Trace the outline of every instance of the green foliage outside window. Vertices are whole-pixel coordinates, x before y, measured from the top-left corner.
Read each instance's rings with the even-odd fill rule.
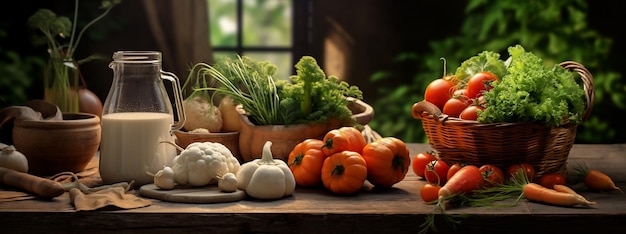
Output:
[[[625,139],[624,133],[619,132],[620,119],[626,112],[626,81],[619,72],[615,71],[617,65],[611,64],[609,57],[613,41],[588,26],[587,21],[587,4],[586,0],[526,1],[469,0],[466,7],[464,20],[458,34],[430,42],[430,52],[426,54],[419,54],[409,51],[398,55],[395,60],[396,69],[377,72],[371,78],[373,84],[387,82],[391,79],[399,79],[406,85],[398,87],[387,87],[379,90],[379,99],[372,103],[375,109],[384,109],[385,111],[376,113],[376,118],[369,124],[382,135],[398,137],[408,142],[427,142],[420,120],[413,119],[410,112],[413,103],[423,99],[423,93],[429,82],[443,75],[443,64],[439,58],[444,57],[447,61],[447,73],[453,73],[462,61],[485,50],[498,52],[503,56],[507,56],[506,48],[517,43],[542,58],[549,66],[568,60],[579,62],[589,69],[594,77],[596,97],[591,117],[578,128],[576,143],[616,143]]]

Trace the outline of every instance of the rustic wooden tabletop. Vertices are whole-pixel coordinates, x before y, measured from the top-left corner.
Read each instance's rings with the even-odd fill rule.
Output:
[[[76,212],[67,193],[51,200],[30,199],[0,202],[0,229],[4,233],[49,232],[137,232],[166,233],[188,231],[211,233],[317,233],[329,232],[336,233],[381,233],[419,232],[426,217],[433,212],[435,206],[423,203],[419,194],[421,187],[425,182],[410,171],[404,180],[386,190],[365,190],[350,196],[337,196],[323,189],[309,188],[297,188],[293,196],[271,201],[263,201],[247,198],[240,201],[211,204],[193,204],[166,202],[149,198],[153,203],[147,207],[127,210],[115,209]],[[523,201],[516,206],[503,208],[469,207],[449,209],[447,214],[464,215],[455,231],[446,226],[439,226],[439,233],[457,232],[464,233],[600,233],[606,230],[619,230],[626,227],[626,194],[618,192],[595,192],[577,187],[578,192],[590,200],[597,202],[596,206],[588,208],[584,207],[568,208]],[[584,162],[591,168],[600,169],[612,177],[618,186],[626,187],[626,144],[600,145],[574,145],[568,158],[568,164]],[[412,155],[429,150],[431,146],[424,144],[408,144]],[[434,218],[441,221],[440,215]],[[4,187],[5,192],[12,189]]]

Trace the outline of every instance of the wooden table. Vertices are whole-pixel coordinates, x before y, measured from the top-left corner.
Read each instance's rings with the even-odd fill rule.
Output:
[[[4,233],[99,232],[133,232],[167,233],[188,231],[208,233],[327,233],[417,233],[428,214],[433,213],[433,206],[422,203],[419,191],[424,182],[410,171],[405,179],[389,190],[381,191],[377,190],[363,191],[353,196],[336,196],[322,189],[297,189],[293,196],[273,201],[263,201],[248,199],[236,202],[213,204],[188,204],[164,202],[154,199],[152,205],[144,208],[125,210],[106,210],[83,212],[76,212],[71,204],[67,193],[52,200],[27,200],[0,203],[0,230]],[[570,208],[550,206],[525,201],[514,207],[502,208],[475,207],[448,209],[448,214],[466,214],[456,231],[463,233],[597,233],[610,230],[623,230],[626,225],[626,194],[617,192],[600,193],[588,191],[581,187],[579,193],[598,204],[595,208]],[[584,161],[589,167],[603,170],[615,180],[619,186],[626,188],[626,144],[610,145],[574,145],[568,160],[570,164]],[[408,144],[412,155],[429,150],[430,146],[423,144]],[[448,228],[440,226],[440,233],[453,232]]]

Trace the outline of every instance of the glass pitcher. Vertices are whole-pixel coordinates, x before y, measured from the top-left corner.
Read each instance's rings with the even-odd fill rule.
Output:
[[[135,181],[135,185],[139,186],[153,182],[153,178],[146,172],[155,173],[166,165],[170,165],[177,152],[175,147],[162,141],[175,141],[171,131],[181,129],[185,120],[179,79],[173,73],[162,71],[161,52],[153,51],[118,51],[113,54],[113,60],[109,66],[113,71],[114,75],[112,85],[103,106],[102,125],[99,168],[102,180],[106,184]],[[175,100],[177,119],[174,118],[174,112],[167,92],[162,80],[167,80],[172,83],[173,93]]]

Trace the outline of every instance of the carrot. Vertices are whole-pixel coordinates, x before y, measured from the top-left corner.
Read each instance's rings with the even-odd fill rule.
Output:
[[[482,187],[484,182],[482,174],[479,169],[479,168],[473,165],[468,165],[463,167],[452,176],[444,185],[439,191],[438,195],[440,200],[455,194],[462,194],[470,192],[478,189]]]
[[[589,170],[585,178],[584,182],[587,187],[593,190],[604,191],[622,190],[618,187],[617,187],[610,177],[604,173],[598,170],[592,169],[593,170]]]
[[[65,191],[62,185],[58,182],[33,175],[26,173],[20,172],[2,167],[0,167],[0,184],[2,184],[13,187],[18,188],[37,195],[44,198],[53,198],[62,195]]]
[[[574,190],[569,187],[565,185],[555,184],[553,187],[553,189],[557,191],[562,192],[573,194],[579,195],[578,194],[578,193],[574,191]]]
[[[595,202],[591,202],[586,199],[582,196],[577,194],[573,194],[568,192],[562,192],[552,189],[546,188],[538,184],[532,182],[525,185],[523,190],[523,194],[528,200],[538,202],[561,206],[571,206],[584,205],[588,206],[597,204]]]
[[[576,169],[578,174],[577,176],[582,179],[586,187],[592,190],[601,191],[612,191],[619,190],[620,192],[624,192],[620,188],[616,186],[612,179],[606,174],[598,170],[594,169],[589,170],[585,164],[580,164]]]
[[[438,191],[438,199],[433,213],[428,215],[424,223],[419,226],[423,228],[420,233],[426,233],[430,231],[436,231],[435,222],[435,214],[440,210],[445,223],[453,227],[461,222],[453,216],[446,214],[445,209],[447,201],[452,200],[456,197],[475,191],[483,187],[484,183],[483,176],[479,168],[473,165],[466,165],[457,171]]]

